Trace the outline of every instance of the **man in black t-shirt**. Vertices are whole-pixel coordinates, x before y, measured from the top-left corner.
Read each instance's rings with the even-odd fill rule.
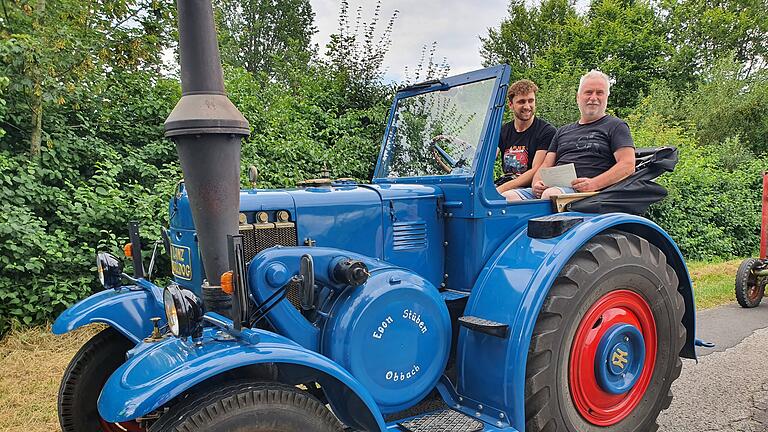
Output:
[[[634,173],[635,169],[635,154],[634,143],[627,124],[622,120],[605,113],[610,89],[609,78],[601,72],[594,70],[582,76],[577,94],[577,102],[581,115],[579,121],[564,126],[558,129],[550,145],[541,168],[574,163],[577,178],[571,183],[571,187],[549,187],[543,183],[537,173],[533,181],[532,191],[534,196],[544,198],[565,193],[598,191],[614,184]]]
[[[514,120],[502,126],[497,154],[502,154],[502,166],[505,176],[510,176],[510,180],[497,187],[498,192],[509,200],[529,199],[533,197],[530,192],[523,188],[528,188],[531,184],[536,171],[542,163],[550,143],[556,131],[554,127],[545,121],[535,117],[536,105],[536,94],[538,87],[531,80],[521,80],[510,85],[508,92],[508,105],[514,116]]]

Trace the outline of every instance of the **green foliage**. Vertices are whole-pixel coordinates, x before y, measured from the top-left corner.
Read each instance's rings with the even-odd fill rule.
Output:
[[[669,196],[652,207],[648,216],[662,226],[675,240],[687,259],[707,259],[753,255],[759,244],[760,204],[762,178],[760,173],[768,163],[768,159],[745,155],[737,140],[733,139],[716,146],[703,146],[698,144],[693,134],[656,115],[641,117],[631,117],[630,122],[634,139],[638,147],[676,146],[679,150],[680,160],[674,172],[662,176],[658,181],[669,190]]]
[[[312,25],[314,14],[308,0],[222,0],[217,3],[221,52],[223,61],[232,66],[239,66],[256,75],[261,74],[270,79],[284,80],[286,74],[293,68],[305,69],[311,57],[310,42],[314,29]]]

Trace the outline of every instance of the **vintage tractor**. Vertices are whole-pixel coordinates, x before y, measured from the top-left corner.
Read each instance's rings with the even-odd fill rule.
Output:
[[[762,197],[762,213],[760,239],[760,253],[759,258],[748,258],[743,261],[737,270],[735,284],[735,295],[738,302],[743,308],[752,308],[758,306],[764,296],[765,292],[766,283],[768,283],[768,259],[766,253],[768,245],[768,172],[763,172],[762,177],[763,190]]]
[[[302,188],[278,190],[239,189],[239,140],[248,133],[248,124],[225,95],[209,0],[178,0],[183,97],[166,122],[166,135],[176,142],[185,180],[170,201],[170,228],[165,236],[175,281],[163,289],[148,281],[143,272],[138,226],[130,225],[134,275],[124,275],[119,259],[101,252],[97,261],[104,290],[69,308],[55,322],[53,331],[60,334],[93,322],[108,324],[78,352],[64,375],[58,400],[62,431],[386,431],[654,431],[657,414],[671,403],[670,385],[681,371],[680,357],[695,358],[693,292],[684,260],[671,238],[650,220],[627,214],[557,213],[546,199],[507,203],[494,188],[493,168],[510,70],[506,65],[413,85],[399,91],[394,99],[372,184],[327,180]]]

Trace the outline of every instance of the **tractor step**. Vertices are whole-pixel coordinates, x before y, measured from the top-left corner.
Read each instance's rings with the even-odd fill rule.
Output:
[[[398,423],[398,425],[403,431],[410,432],[475,432],[482,431],[484,427],[484,423],[453,409],[446,408],[441,410],[428,413]]]
[[[463,316],[458,319],[460,325],[472,330],[488,334],[489,335],[501,338],[507,338],[509,334],[509,325],[488,320],[482,318],[471,316]]]

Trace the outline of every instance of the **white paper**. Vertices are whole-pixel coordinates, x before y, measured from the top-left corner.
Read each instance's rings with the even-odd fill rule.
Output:
[[[576,174],[574,164],[574,163],[540,169],[540,176],[543,183],[549,187],[571,187],[572,181],[576,179]]]

